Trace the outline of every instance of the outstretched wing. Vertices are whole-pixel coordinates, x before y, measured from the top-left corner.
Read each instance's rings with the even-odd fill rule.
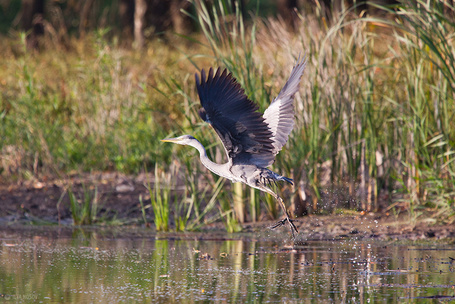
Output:
[[[261,167],[267,166],[274,158],[273,150],[272,133],[264,120],[255,103],[248,99],[240,85],[225,68],[223,72],[219,69],[214,73],[211,67],[207,77],[204,70],[201,71],[201,80],[196,73],[196,84],[202,107],[199,111],[200,117],[211,125],[217,133],[221,140],[225,148],[227,154],[234,164],[254,164]]]
[[[263,116],[272,133],[273,147],[273,151],[274,155],[278,154],[287,141],[294,125],[294,109],[293,102],[295,93],[299,90],[299,84],[306,65],[305,57],[300,60],[298,59],[296,64],[293,69],[289,78],[277,97],[272,102],[265,112]]]

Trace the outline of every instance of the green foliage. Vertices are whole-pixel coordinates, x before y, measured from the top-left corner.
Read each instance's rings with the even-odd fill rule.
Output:
[[[220,211],[220,215],[222,218],[225,228],[228,233],[234,233],[239,232],[243,229],[242,228],[237,219],[234,215],[233,210],[229,207],[227,211]]]
[[[410,211],[426,206],[429,201],[445,201],[451,218],[453,211],[452,185],[448,183],[442,192],[434,181],[450,178],[453,167],[454,128],[449,123],[454,114],[454,67],[453,21],[454,7],[443,1],[404,1],[397,11],[384,6],[380,8],[397,17],[397,22],[388,19],[368,18],[359,19],[353,18],[354,7],[333,17],[333,22],[327,29],[327,24],[313,20],[307,16],[301,16],[300,32],[293,34],[286,31],[280,23],[274,20],[261,21],[255,18],[247,31],[240,11],[220,0],[209,6],[204,2],[194,1],[196,19],[216,61],[229,69],[245,89],[248,96],[259,103],[262,109],[267,107],[273,94],[268,88],[270,82],[281,88],[289,72],[282,67],[288,67],[300,50],[305,50],[310,56],[307,70],[304,76],[302,95],[296,97],[296,127],[290,138],[289,150],[284,150],[277,158],[277,168],[284,168],[288,176],[304,181],[317,200],[329,199],[320,191],[328,184],[348,185],[345,189],[354,198],[355,205],[346,206],[366,210],[376,210],[381,207],[378,199],[381,192],[396,191],[392,200],[410,200]],[[249,201],[251,219],[257,218],[254,194],[247,200],[242,200],[244,190],[234,188],[235,201]],[[373,27],[378,24],[385,26],[385,32]],[[274,71],[270,75],[264,71]]]
[[[218,220],[220,216],[212,212],[215,210],[217,199],[220,199],[220,193],[224,186],[224,178],[216,176],[216,180],[209,178],[199,178],[208,172],[203,173],[196,169],[196,171],[192,168],[198,168],[198,166],[193,166],[195,159],[191,160],[187,158],[185,164],[186,164],[185,177],[186,180],[184,198],[177,206],[176,219],[176,226],[179,225],[179,229],[183,230],[192,231],[200,229],[202,227]]]
[[[89,225],[94,224],[97,220],[97,216],[99,204],[99,198],[97,188],[93,190],[87,189],[84,185],[83,190],[83,199],[79,200],[71,189],[71,188],[67,190],[70,204],[70,209],[73,220],[73,225]]]
[[[402,190],[406,193],[410,203],[410,209],[418,208],[433,207],[437,208],[436,216],[452,222],[455,211],[453,203],[454,195],[453,173],[455,168],[454,160],[455,132],[452,121],[455,114],[455,69],[455,44],[452,39],[455,28],[453,17],[455,10],[448,2],[438,1],[431,2],[423,1],[405,1],[397,12],[398,22],[394,25],[398,29],[394,36],[400,42],[396,57],[399,64],[404,94],[390,97],[393,105],[400,114],[392,119],[399,125],[400,139],[394,148],[402,155],[401,161],[403,165],[402,170],[397,172],[397,177],[402,185]]]
[[[169,218],[171,198],[171,177],[162,172],[158,171],[158,166],[155,166],[155,180],[153,190],[151,186],[149,181],[147,188],[149,192],[151,200],[151,204],[154,214],[154,220],[157,231],[169,231]]]
[[[313,210],[320,203],[365,210],[384,209],[398,201],[407,202],[410,211],[429,210],[442,221],[454,222],[455,127],[452,121],[455,114],[455,82],[454,7],[447,1],[403,1],[393,8],[376,6],[388,14],[385,18],[356,18],[354,8],[333,16],[330,23],[326,22],[321,11],[316,10],[315,15],[300,15],[300,25],[292,33],[279,20],[254,18],[246,24],[239,9],[228,1],[195,1],[190,14],[198,23],[202,33],[183,40],[172,36],[167,44],[155,39],[143,52],[124,50],[106,38],[106,31],[88,34],[82,41],[72,41],[68,51],[57,45],[35,53],[26,50],[24,33],[0,46],[4,59],[0,63],[0,146],[2,177],[28,177],[45,173],[68,172],[72,170],[116,170],[136,173],[144,166],[151,169],[158,163],[176,167],[173,176],[184,173],[185,187],[183,198],[174,200],[176,230],[191,230],[223,217],[227,227],[239,225],[230,204],[238,193],[230,195],[230,184],[225,184],[201,166],[194,149],[163,144],[159,140],[170,134],[192,134],[206,146],[209,157],[218,162],[225,161],[224,151],[214,131],[200,121],[197,112],[199,106],[193,78],[196,69],[221,66],[229,69],[245,89],[246,94],[264,110],[287,80],[292,65],[300,54],[306,54],[308,61],[300,92],[295,99],[296,123],[288,144],[277,157],[273,170],[293,178],[297,186],[302,181],[313,198]],[[277,218],[276,202],[254,190],[242,192],[240,201],[249,203],[247,218],[258,221],[260,201],[264,202],[270,217]],[[333,186],[350,194],[349,206],[338,197],[325,192]],[[294,188],[279,188],[287,205],[296,195]],[[171,204],[170,193],[160,192],[163,203]],[[215,215],[215,193],[221,206],[220,213]]]
[[[156,79],[148,77],[149,70],[142,77],[142,71],[137,71],[138,63],[131,71],[131,61],[136,61],[135,54],[130,54],[104,39],[106,32],[100,31],[73,45],[74,51],[63,52],[48,50],[42,53],[32,53],[25,48],[25,33],[18,37],[21,47],[3,53],[10,58],[3,60],[0,76],[3,82],[0,97],[0,135],[2,139],[0,148],[10,147],[10,150],[23,151],[18,157],[17,170],[9,170],[21,177],[30,172],[34,174],[46,174],[72,170],[106,170],[113,169],[125,172],[137,172],[145,165],[150,168],[157,161],[167,161],[167,154],[155,153],[161,145],[158,138],[163,138],[168,132],[166,128],[157,124],[163,114],[153,107],[152,102],[165,104],[161,96],[152,96],[149,82],[156,82]],[[11,51],[18,52],[15,56]]]

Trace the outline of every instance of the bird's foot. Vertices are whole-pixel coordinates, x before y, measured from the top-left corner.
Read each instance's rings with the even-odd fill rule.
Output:
[[[277,222],[274,226],[273,226],[269,228],[273,229],[286,225],[286,221],[287,222],[289,223],[292,236],[293,240],[295,238],[295,234],[299,232],[298,231],[296,227],[293,222],[295,221],[293,220],[288,217],[287,217],[282,220]]]
[[[287,220],[286,218],[282,220],[277,222],[274,226],[270,227],[270,229],[274,229],[282,226],[285,225],[285,224]]]

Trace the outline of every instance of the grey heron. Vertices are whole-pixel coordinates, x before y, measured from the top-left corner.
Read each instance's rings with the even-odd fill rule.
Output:
[[[278,222],[273,228],[285,225],[288,221],[293,239],[297,229],[290,218],[283,201],[279,195],[270,188],[271,182],[284,181],[292,184],[292,179],[280,175],[266,168],[273,164],[275,157],[286,143],[294,125],[294,108],[293,101],[306,65],[306,60],[299,58],[292,70],[289,78],[279,93],[262,115],[257,104],[249,99],[235,78],[225,68],[222,72],[219,67],[215,73],[211,67],[207,76],[204,69],[201,70],[201,75],[195,74],[196,86],[202,107],[199,111],[200,117],[212,126],[223,143],[228,159],[228,163],[220,164],[213,162],[208,158],[205,148],[197,139],[190,135],[184,135],[174,138],[163,139],[162,141],[191,146],[198,150],[202,164],[211,171],[234,182],[241,182],[272,195],[279,203],[285,215],[284,219]]]

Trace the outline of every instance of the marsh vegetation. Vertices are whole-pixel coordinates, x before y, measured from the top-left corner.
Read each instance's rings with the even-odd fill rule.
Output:
[[[453,223],[455,216],[455,126],[453,122],[455,111],[455,10],[449,1],[402,1],[394,6],[377,6],[375,15],[363,14],[355,6],[340,12],[332,12],[330,19],[320,6],[311,12],[297,11],[296,25],[291,29],[283,20],[259,15],[256,9],[246,19],[239,7],[220,0],[210,3],[195,0],[183,12],[191,17],[198,30],[186,35],[165,32],[146,41],[142,49],[125,46],[112,28],[99,28],[79,36],[67,32],[62,39],[50,24],[40,40],[40,49],[32,49],[27,45],[27,33],[10,31],[2,36],[0,70],[0,173],[3,184],[26,180],[41,180],[49,176],[65,178],[70,175],[101,171],[115,171],[130,174],[153,172],[149,185],[149,197],[139,198],[144,210],[154,209],[154,217],[162,215],[162,229],[195,229],[206,223],[222,220],[229,231],[238,231],[240,222],[279,218],[278,208],[272,198],[240,185],[230,185],[207,171],[199,163],[196,151],[162,144],[159,140],[171,135],[192,134],[206,146],[211,160],[223,162],[224,151],[215,134],[197,115],[199,104],[194,84],[194,73],[202,68],[222,66],[232,72],[251,99],[257,102],[263,111],[278,93],[299,54],[306,54],[308,62],[300,93],[296,98],[296,125],[287,145],[277,157],[273,170],[294,179],[296,186],[279,185],[281,193],[296,216],[313,213],[334,213],[342,210],[408,212],[415,218],[430,216],[433,222]],[[77,206],[96,200],[96,192],[74,194],[68,185],[62,188],[62,200],[71,201],[76,213],[94,209]]]

